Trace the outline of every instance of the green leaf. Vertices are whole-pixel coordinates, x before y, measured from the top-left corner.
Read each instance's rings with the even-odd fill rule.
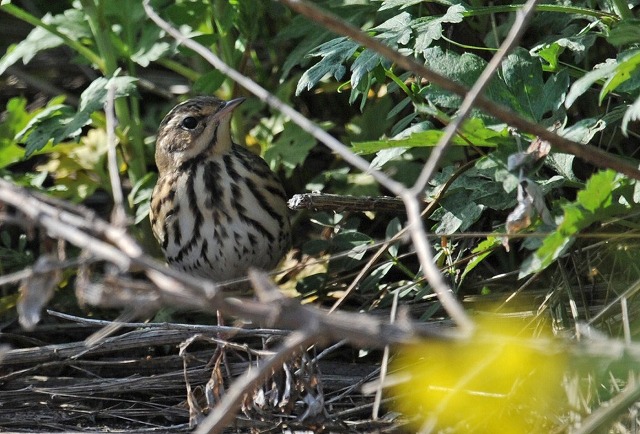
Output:
[[[574,235],[595,222],[614,215],[628,212],[627,207],[614,199],[619,189],[624,185],[625,179],[612,170],[605,170],[595,174],[588,180],[584,189],[578,193],[576,201],[563,206],[564,215],[562,221],[556,230],[544,239],[541,246],[523,262],[520,268],[519,278],[542,270],[547,267],[568,250],[574,241]]]
[[[16,135],[16,141],[26,137],[26,146],[25,153],[27,157],[40,150],[48,143],[56,144],[68,138],[77,138],[81,132],[82,128],[90,122],[90,116],[96,111],[101,109],[106,101],[109,87],[114,86],[116,98],[128,95],[135,89],[134,82],[138,79],[124,76],[110,78],[100,77],[90,84],[81,95],[78,112],[74,112],[71,107],[60,104],[51,105],[34,117],[25,128]]]
[[[478,244],[471,252],[473,255],[472,259],[468,262],[460,278],[461,282],[468,274],[497,248],[501,246],[502,242],[499,238],[491,236],[486,239]]]
[[[364,154],[369,154],[377,152],[383,149],[394,148],[428,147],[435,146],[444,133],[442,130],[430,130],[415,133],[407,137],[399,139],[390,139],[352,143],[352,150],[357,153]],[[471,118],[464,123],[460,133],[453,138],[452,143],[461,146],[469,146],[469,144],[477,146],[495,147],[499,143],[507,141],[509,137],[506,127],[497,131],[493,129],[486,127],[481,119],[475,118]]]
[[[486,65],[486,61],[480,57],[470,53],[465,53],[461,56],[454,52],[437,47],[431,47],[424,50],[423,55],[425,59],[425,66],[440,74],[468,87],[472,85],[477,79]],[[448,108],[458,108],[461,102],[461,98],[447,91],[442,90],[436,86],[431,85],[424,88],[424,92],[433,103],[440,106]],[[496,95],[507,91],[504,87],[503,83],[493,80],[486,91],[487,96],[495,100]]]
[[[418,4],[423,2],[423,0],[384,0],[379,10],[381,11],[389,9],[396,8],[404,9],[413,5]]]
[[[223,83],[226,78],[226,76],[219,71],[214,69],[213,70],[201,75],[193,84],[193,90],[194,94],[211,95],[221,87]]]
[[[443,23],[458,23],[462,21],[464,17],[463,14],[466,10],[463,5],[458,4],[450,6],[444,16],[436,17],[417,18],[412,24],[413,29],[417,35],[414,49],[417,52],[422,52],[432,44],[432,42],[441,38],[443,30]]]
[[[359,265],[368,249],[368,247],[373,241],[368,235],[355,231],[339,232],[332,240],[332,247],[331,251],[334,253],[344,253],[346,256],[339,256],[332,259],[330,265],[332,270],[349,270]]]
[[[351,79],[351,83],[353,87],[357,87],[364,76],[376,68],[382,62],[389,63],[384,58],[373,51],[366,48],[355,60],[351,67],[352,74]]]
[[[395,48],[399,45],[406,45],[409,41],[412,35],[411,22],[411,15],[407,12],[401,12],[401,13],[387,20],[381,24],[371,29],[379,33],[375,37],[382,39],[389,45]]]
[[[96,111],[101,110],[106,102],[110,88],[114,87],[114,97],[117,98],[130,95],[135,89],[134,83],[138,80],[133,77],[123,76],[121,77],[110,77],[112,78],[100,77],[93,81],[81,95],[80,99],[79,110],[64,131],[65,137],[72,136],[76,136],[79,130],[90,122],[90,116]]]
[[[613,74],[607,78],[600,93],[600,98],[599,102],[601,103],[608,94],[618,88],[623,83],[631,78],[640,64],[640,50],[634,50],[624,54],[618,62]]]
[[[24,156],[24,151],[21,147],[17,145],[15,138],[16,134],[24,128],[28,122],[31,116],[26,110],[27,102],[25,98],[21,97],[15,97],[10,99],[7,103],[3,118],[0,122],[0,169],[20,160]]]
[[[143,67],[147,67],[150,63],[159,59],[170,51],[171,45],[166,42],[160,41],[164,33],[160,28],[153,26],[146,26],[142,28],[142,33],[138,38],[135,51],[130,55],[130,59]]]
[[[485,207],[469,200],[464,194],[457,194],[449,197],[442,201],[441,205],[445,212],[440,219],[440,223],[437,226],[434,231],[438,235],[449,235],[458,231],[464,231],[477,221]]]
[[[636,18],[629,19],[625,19],[617,23],[610,31],[606,41],[615,46],[619,46],[636,43],[640,42],[640,19]]]
[[[572,85],[565,101],[565,106],[570,107],[578,97],[588,90],[594,83],[600,80],[606,80],[601,90],[599,97],[600,104],[608,94],[636,75],[635,71],[640,63],[640,50],[630,50],[620,54],[617,59],[608,59],[603,63],[595,66],[593,70],[587,73]]]
[[[549,65],[547,69],[553,71],[557,70],[560,55],[567,49],[573,52],[575,63],[582,60],[588,48],[592,47],[597,37],[593,31],[594,23],[590,23],[580,30],[574,23],[562,30],[561,35],[557,36],[555,40],[546,42],[531,49],[531,54],[536,55],[548,62]]]
[[[333,75],[336,80],[340,80],[344,75],[346,69],[342,64],[353,55],[358,48],[358,44],[343,37],[340,37],[327,42],[318,47],[315,52],[311,53],[310,56],[318,56],[323,58],[319,62],[304,72],[298,83],[295,94],[298,95],[304,90],[309,90],[315,86],[321,79],[327,75]]]
[[[10,47],[7,52],[0,60],[0,75],[4,73],[8,67],[14,64],[20,60],[25,64],[29,63],[32,58],[39,52],[60,46],[64,42],[61,38],[40,27],[35,27],[24,40]],[[75,9],[68,9],[62,14],[53,16],[49,14],[44,15],[42,19],[43,23],[55,26],[59,32],[64,34],[74,39],[78,39],[90,37],[91,33],[83,12]]]
[[[594,136],[596,134],[606,128],[607,124],[602,118],[587,118],[581,120],[570,126],[562,129],[559,133],[562,136],[570,140],[580,143],[585,144],[590,142]]]
[[[264,156],[267,161],[281,164],[288,176],[290,176],[295,168],[304,162],[309,152],[316,145],[316,139],[297,125],[291,122],[284,123],[284,128],[278,137],[266,151]],[[275,164],[271,164],[272,168]]]
[[[556,112],[564,101],[564,96],[569,83],[568,73],[565,71],[552,75],[545,83],[542,74],[542,66],[539,58],[533,58],[525,49],[517,49],[505,59],[501,67],[500,74],[490,81],[485,92],[486,96],[497,103],[510,107],[517,112],[537,122],[541,122],[546,114]],[[472,54],[466,53],[460,56],[450,51],[444,51],[438,47],[425,49],[426,65],[435,71],[469,87],[473,85],[487,65],[485,60]],[[449,92],[441,90],[436,86],[430,85],[424,89],[424,94],[433,104],[452,109],[458,109],[461,101],[460,97]]]
[[[616,180],[617,176],[616,172],[612,170],[606,170],[598,173],[592,176],[587,183],[585,189],[578,193],[576,203],[580,205],[588,211],[594,213],[600,209],[608,208],[612,203],[612,192],[619,186],[619,182]]]
[[[546,113],[558,109],[564,100],[565,92],[569,84],[569,77],[565,71],[552,75],[546,83],[543,81],[541,64],[538,59],[533,58],[523,49],[517,49],[504,60],[501,67],[502,77],[510,92],[510,106],[534,121],[541,121]]]

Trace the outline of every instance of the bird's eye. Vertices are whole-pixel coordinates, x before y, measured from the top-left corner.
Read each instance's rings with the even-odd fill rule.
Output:
[[[182,127],[188,130],[191,130],[197,127],[199,121],[195,118],[190,116],[185,118],[184,118],[181,123],[181,127]]]

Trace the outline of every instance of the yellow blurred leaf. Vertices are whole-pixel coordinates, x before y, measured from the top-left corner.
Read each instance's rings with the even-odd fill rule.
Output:
[[[531,338],[522,332],[522,322],[514,319],[492,319],[482,318],[478,321],[476,333],[469,339],[463,341],[451,340],[431,341],[404,347],[394,361],[393,366],[398,378],[403,380],[393,387],[393,392],[397,399],[397,409],[410,418],[415,429],[424,432],[435,432],[445,428],[447,432],[516,434],[546,432],[558,422],[554,417],[561,415],[566,402],[566,396],[563,386],[563,377],[568,359],[559,342],[554,340],[551,336]]]

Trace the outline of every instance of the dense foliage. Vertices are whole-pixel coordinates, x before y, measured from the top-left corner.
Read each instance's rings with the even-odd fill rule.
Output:
[[[108,217],[111,193],[106,160],[106,123],[103,108],[109,87],[115,88],[119,166],[132,219],[131,229],[149,250],[153,251],[147,220],[149,196],[156,178],[153,159],[155,129],[168,108],[188,95],[213,94],[226,99],[241,95],[250,97],[233,119],[236,140],[262,155],[283,180],[289,194],[317,191],[352,196],[372,196],[388,194],[369,174],[356,171],[285,116],[270,109],[162,32],[146,15],[140,1],[79,0],[50,3],[34,1],[33,9],[3,1],[0,17],[6,52],[0,59],[0,174],[13,182],[56,197],[88,205]],[[554,149],[476,109],[458,132],[436,175],[423,193],[430,208],[424,220],[432,233],[437,263],[460,299],[471,309],[484,309],[475,302],[510,299],[501,309],[532,311],[531,323],[551,323],[556,334],[578,335],[576,323],[586,322],[613,336],[637,337],[638,305],[632,283],[640,276],[637,263],[640,190],[637,181]],[[413,185],[432,149],[455,114],[462,99],[401,68],[371,50],[294,14],[278,2],[246,0],[155,0],[151,5],[176,27],[313,120],[371,162],[371,168],[381,170],[408,186]],[[635,8],[639,1],[543,1],[519,46],[510,53],[487,88],[485,96],[521,116],[579,143],[594,145],[637,165],[640,109],[640,22]],[[405,224],[404,214],[301,211],[295,218],[295,251],[284,266],[303,265],[281,278],[281,285],[306,300],[364,310],[391,305],[395,293],[424,321],[442,316],[442,311],[422,273],[411,246],[394,238]],[[508,2],[392,0],[374,1],[325,0],[315,2],[435,71],[469,87],[474,84],[513,23],[517,5]],[[30,234],[0,227],[0,274],[22,269],[53,247]],[[592,391],[598,396],[589,406],[605,400],[617,385],[600,370]],[[11,315],[18,294],[6,287],[0,305],[5,315]],[[610,301],[625,298],[624,315],[604,315]],[[354,291],[344,292],[363,268],[367,270]],[[393,240],[375,259],[371,258],[385,240]]]

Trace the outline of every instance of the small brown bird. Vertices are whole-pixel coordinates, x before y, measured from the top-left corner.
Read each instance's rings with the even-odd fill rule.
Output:
[[[290,247],[291,235],[285,192],[280,182],[263,159],[233,142],[230,133],[231,112],[245,99],[239,98],[226,102],[214,97],[196,97],[174,107],[161,122],[157,137],[155,160],[160,174],[152,195],[150,213],[152,228],[170,266],[218,282],[245,277],[249,266],[269,270],[276,265]],[[233,285],[234,289],[248,285]]]

